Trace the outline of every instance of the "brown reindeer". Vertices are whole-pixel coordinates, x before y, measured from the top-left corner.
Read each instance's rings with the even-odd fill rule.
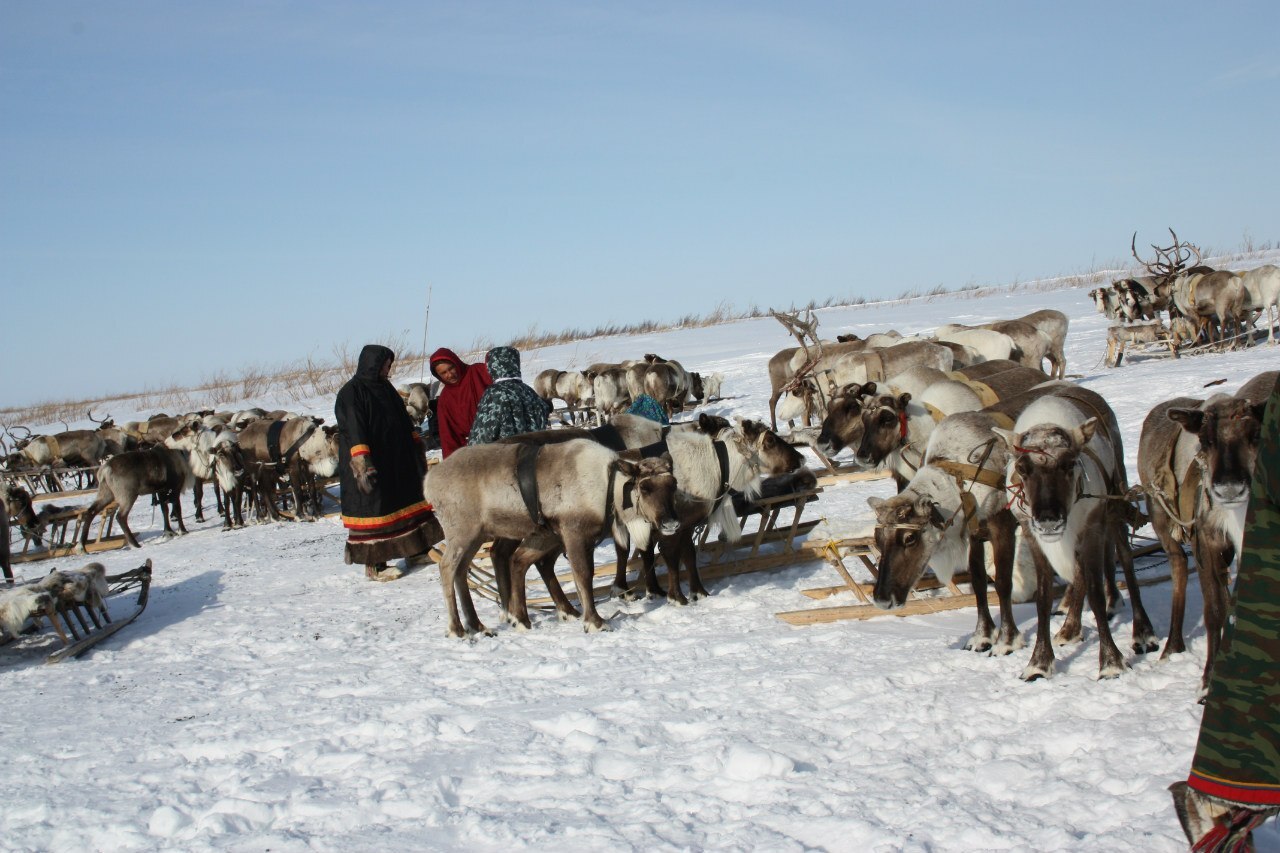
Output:
[[[641,472],[639,468],[596,442],[578,439],[539,448],[533,467],[537,498],[534,507],[527,505],[518,484],[518,459],[529,447],[519,444],[496,444],[465,447],[434,468],[426,479],[426,499],[432,503],[448,544],[439,571],[449,619],[448,635],[458,637],[487,631],[480,622],[466,582],[466,567],[484,540],[520,540],[548,531],[562,543],[571,565],[587,632],[606,628],[594,605],[592,551],[600,538],[611,533],[617,539],[628,541],[633,533],[641,537],[649,525],[666,523],[667,514],[657,513],[658,517],[634,516],[634,526],[628,530],[628,487]],[[650,505],[640,502],[642,512]]]
[[[1146,492],[1152,525],[1169,558],[1173,583],[1169,636],[1162,657],[1185,651],[1184,618],[1188,565],[1182,544],[1192,544],[1202,591],[1208,651],[1201,682],[1200,698],[1205,697],[1215,657],[1222,643],[1228,605],[1229,567],[1241,549],[1244,519],[1263,409],[1278,374],[1274,371],[1257,376],[1233,397],[1219,395],[1206,401],[1178,397],[1155,406],[1144,420],[1139,449],[1139,474]]]
[[[1025,681],[1053,675],[1054,655],[1049,623],[1055,573],[1084,590],[1094,614],[1099,636],[1099,678],[1117,677],[1128,666],[1110,634],[1105,582],[1118,553],[1126,574],[1134,617],[1133,650],[1139,654],[1159,648],[1142,604],[1128,547],[1127,514],[1124,501],[1128,490],[1119,428],[1112,411],[1101,398],[1086,402],[1076,391],[1076,396],[1044,396],[1023,409],[1012,430],[993,429],[1010,451],[1006,479],[1012,497],[1011,508],[1020,523],[1035,562],[1037,575],[1037,642],[1022,676]],[[1058,636],[1058,643],[1072,642],[1080,637],[1079,608],[1084,598],[1078,595]]]
[[[166,505],[172,504],[179,531],[187,533],[181,517],[181,491],[192,487],[194,477],[185,451],[158,447],[146,450],[129,451],[106,460],[99,468],[97,496],[85,510],[81,523],[80,540],[76,550],[81,554],[86,550],[92,519],[113,501],[118,504],[116,515],[128,544],[136,549],[140,544],[128,524],[128,516],[139,495],[155,494],[161,503],[166,537],[174,535]]]

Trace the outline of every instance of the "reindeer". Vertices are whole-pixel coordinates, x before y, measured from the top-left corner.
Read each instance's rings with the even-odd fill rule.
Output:
[[[227,460],[221,470],[217,469],[217,448],[222,445],[237,445],[238,432],[228,427],[213,429],[203,426],[202,421],[191,421],[179,429],[164,441],[164,446],[187,451],[194,478],[193,490],[194,520],[201,523],[205,520],[202,507],[204,482],[214,482],[216,506],[224,517],[224,526],[230,527],[230,517],[224,496],[225,492],[238,492],[241,479],[233,458],[224,453],[223,458]],[[243,464],[238,470],[243,472]]]
[[[1276,319],[1272,316],[1280,311],[1280,267],[1269,264],[1241,273],[1242,279],[1249,301],[1249,307],[1266,317],[1269,344],[1276,345],[1275,331]]]
[[[240,431],[237,440],[242,452],[245,468],[256,480],[255,498],[261,510],[274,520],[281,518],[276,502],[277,485],[281,475],[287,473],[297,515],[300,520],[312,520],[318,511],[319,493],[314,487],[314,478],[329,478],[337,471],[338,447],[336,428],[322,426],[322,419],[311,417],[294,417],[281,420],[262,419],[249,423]]]
[[[709,596],[698,571],[693,533],[699,525],[714,523],[728,542],[738,542],[742,534],[730,493],[738,492],[753,500],[760,495],[760,483],[765,477],[792,473],[804,466],[804,456],[761,423],[745,419],[735,428],[723,420],[706,414],[699,417],[697,430],[672,430],[663,440],[638,450],[641,455],[670,452],[679,489],[676,500],[679,530],[673,533],[660,532],[657,541],[642,551],[642,575],[649,594],[661,594],[654,571],[653,544],[659,546],[668,569],[666,598],[680,605]],[[615,593],[630,598],[626,577],[627,567],[626,554],[620,551],[613,588]],[[689,574],[689,598],[681,590],[681,565]]]
[[[1122,323],[1126,318],[1123,312],[1120,295],[1112,286],[1097,288],[1088,292],[1089,298],[1094,302],[1097,312],[1102,314],[1112,323]]]
[[[490,551],[499,585],[499,599],[506,621],[514,627],[525,629],[531,628],[527,607],[525,579],[530,564],[536,566],[554,602],[561,622],[582,617],[565,595],[554,570],[555,559],[565,552],[563,543],[552,533],[544,531],[530,536],[519,542],[507,539],[496,539]],[[623,560],[631,547],[646,548],[655,532],[673,534],[679,527],[675,501],[677,486],[672,470],[672,461],[669,453],[658,457],[624,461],[635,464],[635,475],[625,487],[631,495],[624,495],[620,520],[628,533],[628,539],[614,539],[619,558]],[[507,587],[503,590],[502,578],[510,578]]]
[[[1099,639],[1099,678],[1115,678],[1128,667],[1110,632],[1105,582],[1118,550],[1126,575],[1134,617],[1133,650],[1139,654],[1159,648],[1142,604],[1131,557],[1127,547],[1127,515],[1120,505],[1128,491],[1119,429],[1113,412],[1100,397],[1087,398],[1076,388],[1074,396],[1043,396],[1024,408],[1012,429],[992,428],[1007,449],[1006,481],[1012,494],[1011,509],[1020,523],[1036,567],[1037,641],[1022,678],[1027,681],[1052,676],[1055,662],[1050,627],[1054,573],[1073,583],[1078,573],[1095,618]],[[1080,637],[1079,594],[1057,638],[1060,643],[1072,642]]]
[[[1021,361],[1022,354],[1013,338],[1006,333],[983,327],[968,327],[955,324],[947,324],[937,328],[936,337],[939,342],[954,343],[969,347],[980,355],[983,360],[1012,360]],[[1030,333],[1034,338],[1035,333],[1032,329]]]
[[[597,412],[601,420],[624,411],[631,402],[631,397],[627,389],[625,372],[620,366],[611,366],[596,371],[592,383]]]
[[[1198,698],[1205,698],[1215,658],[1223,641],[1229,591],[1229,567],[1241,550],[1244,522],[1262,415],[1266,401],[1280,374],[1274,371],[1257,376],[1233,397],[1218,395],[1206,401],[1179,397],[1156,405],[1144,420],[1139,447],[1138,471],[1145,491],[1151,523],[1169,559],[1173,583],[1169,636],[1161,658],[1185,651],[1183,628],[1188,567],[1182,544],[1190,542],[1195,555],[1203,596],[1208,651]]]
[[[951,370],[954,360],[952,351],[935,343],[923,341],[910,341],[885,348],[847,353],[835,359],[832,371],[835,386],[872,381],[879,381],[918,366],[932,367],[944,371]]]
[[[85,511],[81,521],[80,540],[76,551],[83,554],[86,550],[92,519],[112,502],[118,503],[116,515],[128,544],[136,549],[141,546],[128,524],[128,516],[139,495],[155,494],[162,505],[162,517],[165,529],[164,538],[173,536],[167,505],[173,506],[178,528],[183,534],[187,532],[181,517],[181,491],[192,487],[194,478],[186,451],[161,447],[144,450],[129,451],[106,460],[99,468],[97,495]]]
[[[465,567],[483,542],[489,539],[522,541],[536,534],[551,534],[563,544],[574,573],[586,632],[603,631],[606,627],[595,608],[592,581],[594,573],[592,552],[598,539],[611,532],[616,540],[629,541],[632,535],[643,539],[650,525],[669,523],[671,490],[665,490],[666,506],[655,506],[642,499],[639,513],[629,518],[626,505],[630,485],[642,473],[635,464],[619,458],[616,453],[592,441],[577,439],[540,448],[532,463],[537,496],[527,503],[518,484],[519,457],[528,452],[528,445],[500,443],[463,448],[435,467],[426,478],[426,499],[432,503],[448,544],[440,564],[441,584],[449,617],[448,635],[458,637],[488,631],[478,618],[466,581]],[[464,621],[459,619],[459,601]]]
[[[102,419],[93,418],[91,409],[86,412],[88,418],[91,422],[99,424],[97,431],[104,441],[104,458],[137,448],[137,440],[122,428],[115,426],[114,422],[109,415]]]

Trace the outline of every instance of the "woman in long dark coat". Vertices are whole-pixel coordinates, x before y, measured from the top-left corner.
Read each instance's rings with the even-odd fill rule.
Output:
[[[392,580],[402,575],[400,569],[386,566],[387,561],[420,555],[444,537],[423,494],[423,478],[426,462],[420,438],[398,392],[387,378],[395,356],[390,349],[379,345],[366,345],[361,351],[355,375],[339,390],[334,409],[339,432],[339,468],[343,525],[348,529],[345,562],[366,565],[366,577],[377,580]]]

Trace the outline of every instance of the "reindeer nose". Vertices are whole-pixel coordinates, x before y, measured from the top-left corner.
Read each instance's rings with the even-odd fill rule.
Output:
[[[1249,485],[1242,483],[1237,482],[1231,483],[1213,484],[1212,489],[1215,499],[1224,504],[1236,504],[1247,500],[1249,495]]]

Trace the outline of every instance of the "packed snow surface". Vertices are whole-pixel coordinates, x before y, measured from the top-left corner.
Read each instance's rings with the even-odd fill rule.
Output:
[[[215,517],[170,541],[159,541],[160,523],[144,499],[132,512],[144,549],[100,555],[112,574],[155,561],[150,604],[138,620],[79,660],[46,667],[30,640],[0,650],[0,681],[8,698],[0,729],[0,847],[9,850],[663,850],[1037,850],[1173,851],[1186,848],[1165,786],[1187,775],[1202,711],[1195,699],[1206,647],[1197,583],[1190,589],[1188,653],[1164,661],[1128,652],[1131,611],[1124,606],[1111,625],[1132,668],[1116,680],[1098,681],[1098,638],[1087,613],[1085,642],[1058,652],[1057,675],[1031,684],[1018,680],[1031,646],[1002,658],[963,651],[975,611],[792,627],[776,612],[856,602],[850,593],[815,602],[800,590],[840,582],[821,560],[714,582],[710,598],[682,608],[657,600],[600,604],[612,630],[597,636],[539,613],[529,633],[500,626],[495,604],[477,598],[480,615],[497,636],[448,639],[438,573],[429,566],[382,585],[342,562],[344,532],[337,519],[260,525],[224,534]],[[1026,290],[820,311],[821,333],[928,330],[944,322],[977,323],[1056,307],[1071,316],[1067,371],[1108,399],[1120,420],[1132,480],[1141,421],[1153,404],[1173,396],[1230,392],[1260,371],[1280,367],[1274,347],[1102,368],[1106,322],[1079,289],[1039,293]],[[658,352],[703,373],[723,372],[725,398],[702,411],[767,419],[767,359],[794,342],[773,319],[590,342],[525,353],[524,374]],[[861,535],[872,521],[866,497],[891,495],[891,481],[829,486],[811,511],[825,518],[813,537]],[[1168,630],[1168,582],[1142,590],[1159,634]],[[1015,607],[1023,635],[1033,640],[1034,609]],[[1258,834],[1259,849],[1280,849],[1274,822]],[[309,410],[332,419],[330,399],[315,399]],[[29,577],[49,570],[48,562],[20,565]],[[113,411],[117,421],[147,415]]]

